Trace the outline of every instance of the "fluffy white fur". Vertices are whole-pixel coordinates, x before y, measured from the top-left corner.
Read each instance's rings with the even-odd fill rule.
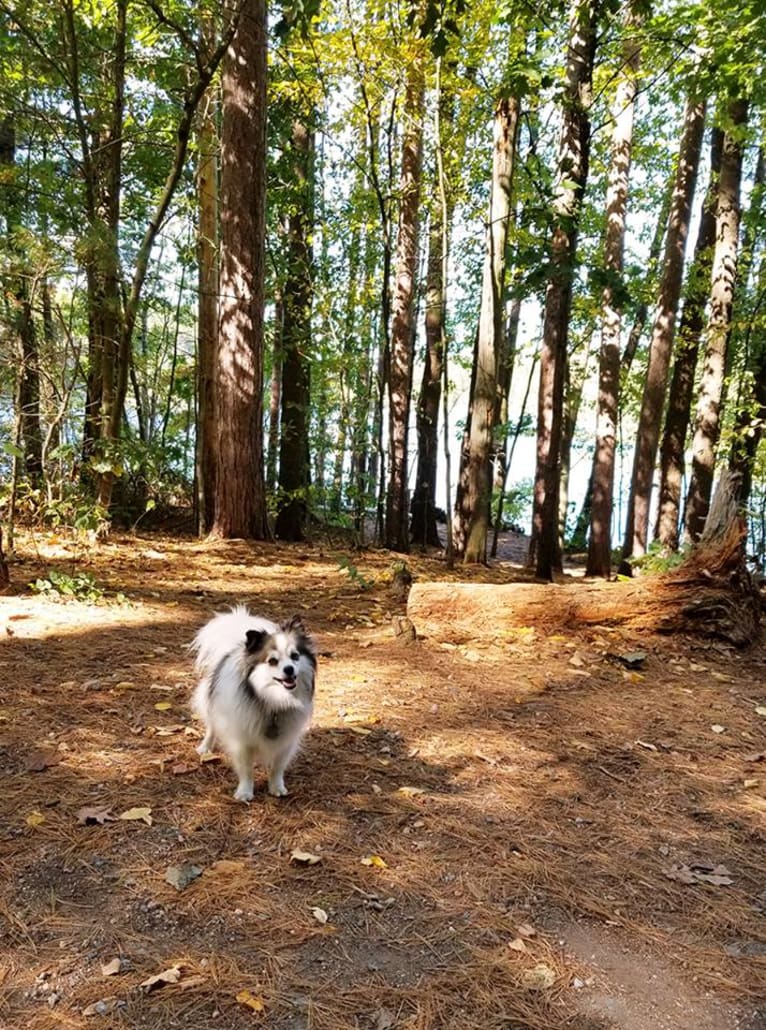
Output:
[[[234,798],[248,803],[253,797],[253,765],[256,760],[267,769],[269,794],[285,797],[284,772],[298,749],[302,735],[308,728],[312,713],[316,660],[313,642],[297,616],[279,625],[251,614],[245,607],[238,607],[230,611],[217,614],[200,630],[192,644],[200,679],[193,697],[193,706],[205,727],[205,735],[197,750],[203,755],[219,745],[228,755],[239,780]]]

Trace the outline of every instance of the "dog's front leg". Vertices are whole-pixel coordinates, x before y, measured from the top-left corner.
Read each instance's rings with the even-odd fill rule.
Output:
[[[233,797],[238,801],[249,802],[254,798],[253,767],[254,755],[252,749],[244,745],[240,745],[231,755],[233,767],[238,777],[238,785]]]
[[[297,744],[284,749],[276,754],[268,767],[268,791],[272,796],[279,797],[285,797],[289,793],[284,782],[284,774],[286,769],[297,749]]]

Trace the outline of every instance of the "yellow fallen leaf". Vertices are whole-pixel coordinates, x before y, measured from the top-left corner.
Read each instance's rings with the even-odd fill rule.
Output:
[[[123,812],[118,819],[129,821],[143,821],[148,825],[152,826],[151,808],[147,807],[134,807]]]
[[[745,779],[743,785],[745,789],[751,789],[757,787],[759,783],[759,779]]]
[[[249,989],[245,989],[236,994],[236,1000],[239,1004],[248,1008],[255,1013],[263,1013],[265,1010],[265,1003],[260,995],[256,996]]]
[[[173,705],[169,702],[163,701],[165,702],[159,702],[154,705],[154,708],[159,711],[165,711],[169,710]]]
[[[26,823],[31,827],[36,827],[40,825],[45,821],[45,817],[40,811],[35,809],[26,818]]]
[[[405,785],[397,789],[397,793],[407,797],[413,797],[424,794],[425,790],[422,788]]]
[[[375,854],[361,858],[361,864],[367,866],[381,868],[383,869],[388,868],[387,863],[379,856]]]
[[[351,724],[347,726],[348,730],[358,735],[365,736],[370,736],[371,731],[361,726]]]
[[[127,690],[135,688],[135,683],[131,681],[121,681],[115,684],[115,689]]]

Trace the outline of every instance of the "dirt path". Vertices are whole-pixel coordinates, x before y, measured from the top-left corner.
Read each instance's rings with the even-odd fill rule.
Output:
[[[586,633],[498,627],[495,639],[455,647],[430,638],[407,644],[392,633],[392,616],[404,613],[404,600],[390,588],[395,556],[380,552],[354,556],[322,546],[278,549],[236,542],[216,545],[156,537],[105,543],[86,563],[106,601],[59,603],[28,593],[0,599],[0,863],[0,1027],[46,1030],[91,1027],[312,1030],[415,1028],[577,1030],[758,1030],[766,1027],[766,688],[762,650],[744,653],[685,639],[634,639],[600,626]],[[212,611],[236,601],[275,618],[300,611],[318,639],[321,655],[316,725],[288,776],[289,798],[279,801],[262,794],[248,807],[232,801],[233,776],[223,761],[200,763],[186,700],[193,684],[186,644]],[[37,544],[47,565],[67,569],[66,542],[49,538]],[[43,569],[30,550],[11,569],[16,584],[36,578]],[[437,560],[407,560],[417,579],[447,575]],[[516,574],[507,565],[471,572],[472,578],[501,582]],[[626,668],[619,656],[639,648],[647,654],[639,669]],[[314,856],[313,865],[291,859],[295,848]]]

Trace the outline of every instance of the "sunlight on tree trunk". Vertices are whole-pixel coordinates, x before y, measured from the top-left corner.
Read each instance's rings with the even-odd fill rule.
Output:
[[[263,539],[269,537],[263,473],[262,389],[263,371],[265,257],[266,60],[266,8],[264,0],[247,0],[224,62],[222,84],[221,200],[221,266],[218,350],[216,377],[218,432],[215,518],[212,536]]]
[[[713,260],[707,339],[692,446],[692,471],[685,515],[685,530],[692,540],[698,540],[702,532],[710,503],[715,466],[715,458],[720,430],[720,419],[728,345],[731,332],[732,310],[737,269],[740,215],[740,189],[743,154],[742,131],[747,123],[748,103],[742,99],[735,99],[727,112],[729,124],[724,137],[716,207],[716,242]]]
[[[675,177],[674,191],[666,239],[662,278],[651,342],[637,435],[620,572],[630,574],[630,559],[646,553],[652,484],[674,335],[676,314],[680,297],[691,208],[699,163],[705,112],[705,103],[691,97],[687,103]]]

